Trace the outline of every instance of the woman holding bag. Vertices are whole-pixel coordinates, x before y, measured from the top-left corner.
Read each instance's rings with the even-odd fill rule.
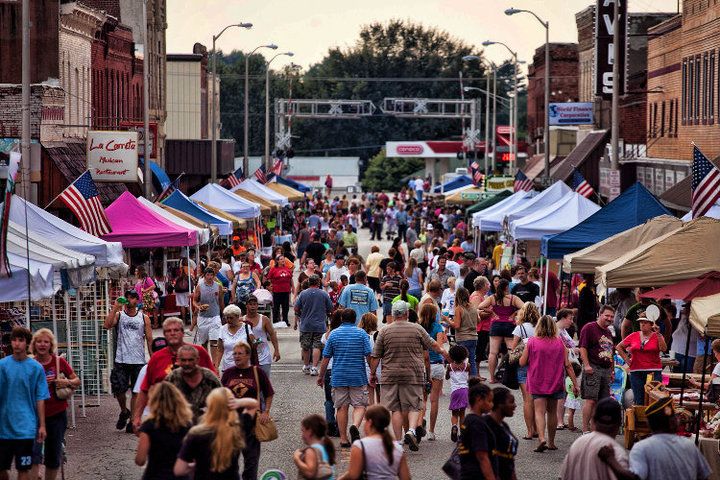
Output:
[[[516,326],[513,332],[513,341],[511,345],[511,351],[516,349],[521,344],[526,345],[529,339],[535,335],[535,327],[540,317],[539,311],[533,302],[526,302],[517,314]],[[528,366],[519,367],[517,373],[519,386],[522,394],[523,402],[523,412],[527,433],[522,439],[531,440],[536,436],[535,431],[535,425],[533,401],[532,396],[527,389],[527,374]]]
[[[34,333],[30,346],[30,350],[34,355],[34,359],[43,366],[49,388],[50,398],[45,401],[45,418],[47,435],[44,444],[44,450],[45,480],[54,480],[61,465],[64,437],[67,426],[67,400],[74,389],[80,386],[81,381],[64,358],[56,356],[56,340],[54,334],[48,328],[43,328]],[[30,478],[38,478],[37,471],[38,466],[34,464]]]

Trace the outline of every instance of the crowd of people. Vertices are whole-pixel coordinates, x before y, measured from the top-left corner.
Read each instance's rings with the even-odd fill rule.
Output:
[[[291,455],[301,478],[411,478],[406,448],[417,453],[423,439],[432,442],[443,436],[458,444],[447,465],[460,479],[515,479],[515,458],[521,441],[535,442],[534,453],[557,450],[556,435],[561,430],[581,433],[568,453],[559,476],[563,478],[660,478],[650,474],[665,468],[684,478],[707,478],[707,465],[696,450],[689,463],[675,455],[649,455],[667,448],[690,449],[686,440],[676,436],[671,405],[649,405],[647,413],[654,435],[638,443],[629,454],[613,440],[622,422],[620,404],[610,396],[617,361],[628,366],[633,402],[643,404],[647,377],[659,379],[662,353],[689,341],[695,348],[677,355],[679,371],[697,368],[699,338],[691,338],[686,305],[679,316],[673,303],[658,304],[641,296],[647,289],[613,291],[600,304],[592,276],[573,276],[561,281],[546,263],[508,254],[504,241],[495,237],[473,238],[462,211],[435,205],[414,180],[398,194],[367,194],[329,198],[318,194],[292,213],[292,223],[264,227],[262,248],[235,235],[230,245],[198,251],[199,263],[185,258],[169,276],[159,281],[138,265],[123,295],[118,297],[103,324],[116,338],[110,383],[120,411],[115,428],[139,435],[135,463],[145,467],[143,478],[257,478],[262,444],[278,436],[273,414],[272,365],[281,359],[277,328],[297,329],[303,364],[301,373],[315,378],[326,414],[305,416],[299,429],[304,446]],[[60,392],[77,387],[80,381],[65,360],[57,356],[54,334],[45,328],[32,333],[18,326],[12,333],[13,354],[0,363],[0,471],[8,470],[13,457],[22,476],[43,460],[47,479],[53,479],[59,466],[68,405]],[[518,389],[526,432],[519,440],[506,422],[519,405],[511,389]],[[449,432],[436,431],[444,382],[449,382]],[[338,453],[331,437],[339,438],[338,448],[350,451],[347,472],[336,471]],[[368,256],[360,255],[358,230],[367,227],[372,238]],[[164,318],[162,302],[171,295],[181,315]],[[7,415],[8,401],[24,419],[19,423]],[[384,254],[380,242],[384,233],[392,245]],[[648,314],[650,304],[659,307],[659,316]],[[162,328],[162,336],[153,337],[153,328]]]

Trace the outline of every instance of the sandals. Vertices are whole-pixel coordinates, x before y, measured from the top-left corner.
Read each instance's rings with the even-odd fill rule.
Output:
[[[549,450],[545,441],[542,442],[541,441],[537,448],[533,450],[534,452],[541,453],[547,450]]]
[[[340,443],[340,447],[343,448],[351,448],[351,443],[349,442],[347,443]]]
[[[554,450],[558,450],[558,447],[557,446],[553,446],[551,447],[547,447],[547,450],[553,451]]]
[[[567,426],[563,424],[564,425],[559,425],[556,427],[556,431],[565,430],[567,429]]]

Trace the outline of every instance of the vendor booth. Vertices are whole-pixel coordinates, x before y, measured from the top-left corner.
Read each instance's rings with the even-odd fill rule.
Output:
[[[275,182],[270,182],[268,185],[272,187],[276,182],[278,185],[284,185],[300,193],[304,194],[312,192],[312,188],[308,186],[289,178],[284,177],[277,175],[273,176]],[[299,201],[303,199],[298,200],[292,200],[295,201]]]
[[[559,233],[569,229],[581,222],[600,209],[600,207],[576,192],[570,192],[556,202],[531,214],[510,223],[509,228],[511,236],[516,240],[539,240],[545,235]]]
[[[193,201],[200,202],[216,209],[221,210],[241,219],[254,219],[261,215],[260,206],[253,202],[247,201],[235,194],[217,184],[208,184],[190,197]]]
[[[482,232],[487,231],[493,231],[497,232],[502,230],[502,223],[507,212],[511,211],[515,208],[526,203],[536,196],[539,193],[535,191],[519,191],[500,202],[480,212],[474,213],[472,219],[474,228]]]
[[[549,206],[554,204],[573,191],[563,182],[555,182],[555,183],[528,201],[507,212],[506,213],[503,222],[509,225],[513,222],[520,219],[531,215],[536,212],[544,209]]]
[[[305,200],[305,194],[304,192],[282,183],[278,181],[279,182],[270,182],[265,185],[268,188],[288,198],[288,200],[292,202],[297,202]]]
[[[471,216],[476,213],[484,210],[498,203],[511,196],[514,193],[506,189],[496,193],[491,193],[483,200],[474,204],[466,209],[465,212],[466,215]]]
[[[179,190],[175,190],[172,194],[162,201],[162,205],[170,207],[185,213],[203,222],[217,227],[220,235],[224,236],[232,234],[232,226],[231,222],[218,216],[214,215],[194,202]]]
[[[246,179],[238,185],[229,190],[232,192],[239,190],[243,190],[261,198],[263,198],[282,207],[289,204],[288,198],[282,195],[253,179]]]
[[[199,227],[192,223],[186,221],[174,215],[160,206],[142,197],[137,197],[138,201],[144,206],[172,224],[185,229],[191,230],[195,230],[197,236],[198,244],[202,245],[207,244],[210,240],[210,229]]]

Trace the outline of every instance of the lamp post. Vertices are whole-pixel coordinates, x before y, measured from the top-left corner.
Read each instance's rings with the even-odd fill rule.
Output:
[[[488,176],[489,152],[489,129],[490,121],[489,123],[490,110],[490,75],[491,69],[486,69],[486,89],[484,93],[486,94],[485,107],[485,138],[484,161],[484,174]],[[463,61],[471,61],[476,60],[481,61],[480,57],[476,55],[467,55],[462,57]],[[481,91],[480,89],[473,87],[464,87],[463,91],[467,92],[473,90]]]
[[[283,52],[275,55],[268,60],[266,64],[266,77],[265,100],[265,153],[264,164],[267,171],[269,171],[272,167],[270,160],[270,123],[269,114],[270,74],[270,65],[278,56],[287,56],[291,57],[294,56],[294,52]]]
[[[544,21],[536,14],[532,11],[523,9],[510,8],[505,10],[505,14],[509,16],[519,13],[528,13],[534,16],[545,29],[546,38],[545,39],[545,60],[544,83],[544,128],[543,132],[544,154],[544,183],[549,186],[550,180],[550,172],[549,125],[550,80],[550,56],[549,33],[549,21]]]
[[[216,76],[216,42],[226,30],[232,27],[238,27],[248,29],[252,28],[253,24],[251,23],[239,23],[229,25],[222,29],[218,34],[213,36],[212,41],[212,77],[211,94],[210,98],[212,103],[211,112],[211,137],[212,141],[211,146],[211,182],[214,183],[217,181],[217,144],[216,146],[217,136],[216,101],[216,92],[215,87],[217,79]]]
[[[258,46],[245,56],[245,70],[244,93],[244,139],[243,162],[243,171],[245,175],[248,175],[249,165],[249,59],[254,53],[260,49],[265,48],[275,50],[279,47],[272,43],[271,44]]]
[[[485,41],[481,44],[486,47],[492,45],[500,45],[506,48],[510,53],[513,58],[514,73],[513,74],[513,91],[515,99],[513,103],[512,115],[513,119],[510,137],[511,142],[510,147],[510,161],[509,165],[510,175],[514,174],[514,165],[517,158],[517,100],[518,84],[517,80],[518,70],[518,63],[517,52],[513,51],[509,46],[502,42],[494,41]]]

